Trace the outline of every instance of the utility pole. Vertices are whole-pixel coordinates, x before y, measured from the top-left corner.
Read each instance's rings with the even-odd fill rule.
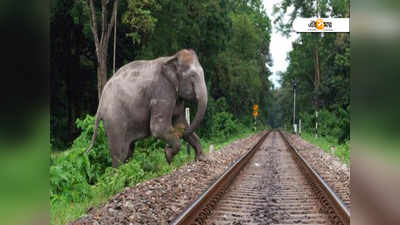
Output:
[[[293,82],[293,100],[294,98],[293,103],[293,124],[294,132],[297,134],[296,113],[296,80],[294,77]]]
[[[319,56],[319,36],[320,34],[323,38],[323,33],[319,34],[317,32],[316,35],[317,44],[314,48],[314,66],[315,70],[314,81],[314,94],[315,100],[314,104],[315,114],[315,137],[319,136],[318,135],[318,119],[319,101],[318,96],[319,92],[320,80],[320,75]],[[320,4],[319,0],[317,0],[316,3],[316,14],[317,18],[320,18],[320,14],[319,7],[320,9]]]

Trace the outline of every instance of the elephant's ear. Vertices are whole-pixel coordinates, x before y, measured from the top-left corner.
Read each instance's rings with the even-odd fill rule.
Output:
[[[174,57],[170,59],[162,65],[162,73],[167,79],[171,84],[178,94],[179,81],[177,71],[178,73],[178,60],[176,56],[174,56]]]

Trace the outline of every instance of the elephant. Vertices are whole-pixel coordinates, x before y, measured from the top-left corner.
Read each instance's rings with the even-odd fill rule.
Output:
[[[169,165],[181,147],[181,137],[195,149],[196,160],[206,161],[208,159],[203,152],[199,138],[194,131],[199,125],[206,112],[208,98],[203,69],[194,50],[190,49],[182,49],[172,56],[157,58],[153,60],[142,60],[130,62],[119,69],[107,82],[102,92],[95,118],[94,130],[90,145],[86,150],[87,153],[92,147],[96,138],[99,121],[103,120],[111,155],[113,167],[118,167],[132,156],[136,141],[151,136],[163,140],[167,145],[164,150],[166,159]],[[197,111],[190,127],[185,119],[184,101],[197,101]]]

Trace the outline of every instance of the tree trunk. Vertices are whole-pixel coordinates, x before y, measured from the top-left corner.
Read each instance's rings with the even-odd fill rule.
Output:
[[[315,81],[314,87],[315,89],[319,89],[320,81],[320,73],[319,56],[319,50],[317,45],[314,49],[314,60],[315,72],[315,76],[314,83]]]
[[[98,83],[97,81],[98,89],[98,99],[100,102],[102,91],[107,81],[107,53],[100,52],[99,56],[98,56],[97,75]]]

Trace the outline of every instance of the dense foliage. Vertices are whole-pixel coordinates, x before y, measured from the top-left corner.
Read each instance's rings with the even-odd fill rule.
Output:
[[[269,49],[271,25],[260,0],[233,1],[229,0],[203,0],[197,1],[175,0],[148,1],[132,0],[120,0],[118,6],[116,68],[120,67],[133,60],[148,59],[174,54],[181,49],[190,48],[195,50],[204,69],[209,97],[207,112],[197,132],[201,138],[202,145],[207,149],[208,143],[218,144],[252,131],[253,119],[251,115],[252,105],[256,103],[260,105],[260,121],[266,121],[267,104],[272,100],[269,78],[270,72],[265,64],[272,64]],[[51,155],[50,176],[51,224],[63,224],[81,215],[89,207],[104,200],[124,187],[133,185],[141,181],[162,175],[181,165],[188,160],[193,160],[193,151],[189,158],[186,151],[181,151],[175,158],[171,165],[167,165],[163,151],[164,143],[154,138],[150,138],[137,142],[133,159],[116,170],[112,168],[104,127],[100,125],[95,145],[88,155],[84,153],[93,133],[94,117],[98,103],[98,78],[96,69],[99,63],[96,55],[94,39],[90,24],[91,13],[88,1],[52,0],[51,5],[50,23],[51,33],[51,144],[53,151]],[[110,17],[113,1],[94,1],[95,16],[101,30],[102,4],[108,3],[108,21]],[[108,48],[107,69],[108,79],[112,74],[112,44]],[[196,104],[187,103],[194,111]]]
[[[192,48],[197,52],[205,73],[210,102],[224,97],[227,106],[224,110],[228,115],[232,115],[232,121],[236,120],[247,125],[252,124],[251,113],[252,104],[260,104],[260,119],[266,121],[267,104],[272,101],[270,91],[271,84],[268,78],[270,72],[266,66],[271,63],[269,48],[271,25],[260,0],[233,1],[229,0],[202,0],[198,1],[168,0],[155,1],[121,0],[119,3],[117,21],[117,40],[116,65],[117,69],[130,61],[142,59],[151,59],[162,56],[171,55],[184,48]],[[87,1],[52,0],[51,11],[51,78],[50,82],[52,91],[51,100],[51,141],[53,149],[64,149],[72,144],[73,140],[80,134],[80,129],[74,124],[75,120],[96,112],[98,102],[96,69],[97,63],[93,38],[89,24],[90,10]],[[202,124],[201,129],[197,131],[202,136],[209,136],[209,130],[216,126],[212,121],[212,105],[207,111],[207,115]],[[108,78],[112,75],[112,57],[107,57]],[[95,10],[100,23],[101,1],[96,1]],[[110,44],[108,55],[112,56],[112,49]]]
[[[280,121],[280,125],[291,129],[293,108],[293,80],[296,79],[297,88],[296,91],[296,107],[297,115],[296,124],[301,118],[303,130],[310,133],[315,133],[315,122],[317,119],[318,125],[318,134],[322,136],[333,137],[336,142],[343,143],[350,139],[350,38],[348,33],[324,33],[323,35],[316,33],[301,33],[299,37],[293,44],[293,50],[289,53],[288,59],[290,63],[286,71],[282,73],[281,88],[274,93],[280,107],[276,110],[280,113],[277,117]],[[345,0],[325,1],[321,1],[317,6],[313,0],[302,1],[292,0],[284,0],[280,6],[277,6],[276,10],[279,14],[278,18],[275,22],[280,25],[279,28],[284,34],[289,34],[289,28],[294,19],[299,16],[306,17],[314,17],[318,14],[322,17],[349,17],[349,2]],[[294,7],[289,23],[284,24],[282,19],[289,7]],[[315,117],[315,111],[318,111],[318,118]],[[316,69],[320,77],[316,77]],[[317,55],[318,61],[315,60]]]
[[[253,104],[259,104],[259,115],[257,125],[261,128],[267,123],[273,127],[291,127],[293,97],[292,80],[297,79],[297,118],[302,120],[302,130],[310,134],[314,132],[314,110],[318,109],[319,135],[324,137],[316,144],[345,143],[335,154],[348,161],[349,156],[348,141],[350,137],[350,88],[350,40],[348,34],[331,33],[323,35],[303,34],[293,43],[293,49],[288,56],[289,64],[288,70],[282,73],[281,88],[274,90],[268,78],[271,74],[267,66],[272,64],[269,48],[271,33],[271,22],[265,12],[261,0],[201,0],[197,1],[177,0],[119,0],[117,23],[117,37],[116,68],[134,60],[149,59],[174,54],[181,49],[190,48],[195,50],[204,69],[208,92],[208,105],[205,117],[196,132],[201,138],[202,146],[206,149],[210,143],[225,143],[231,139],[250,132],[255,124],[251,113]],[[52,0],[50,17],[51,51],[51,141],[50,180],[51,224],[63,224],[83,214],[89,207],[102,202],[125,187],[167,173],[193,159],[193,153],[188,157],[186,151],[180,151],[170,166],[165,160],[162,141],[152,138],[136,142],[134,158],[117,169],[112,168],[104,127],[100,125],[95,145],[88,155],[84,153],[93,133],[94,117],[98,103],[97,60],[93,35],[90,26],[90,9],[86,0]],[[291,21],[298,16],[310,17],[316,14],[315,1],[283,0],[282,4],[277,6],[278,18],[275,22],[283,33],[289,34],[291,24],[282,22],[283,16],[292,5],[295,9],[292,14]],[[322,1],[318,8],[320,16],[346,17],[349,12],[347,0]],[[113,1],[95,1],[95,17],[101,21],[102,3],[109,2],[109,8]],[[107,77],[112,76],[112,57],[107,57]],[[320,80],[315,80],[315,68],[319,68]],[[113,56],[111,44],[107,50],[109,56]],[[196,104],[186,103],[194,112]],[[316,67],[316,53],[319,59]]]

